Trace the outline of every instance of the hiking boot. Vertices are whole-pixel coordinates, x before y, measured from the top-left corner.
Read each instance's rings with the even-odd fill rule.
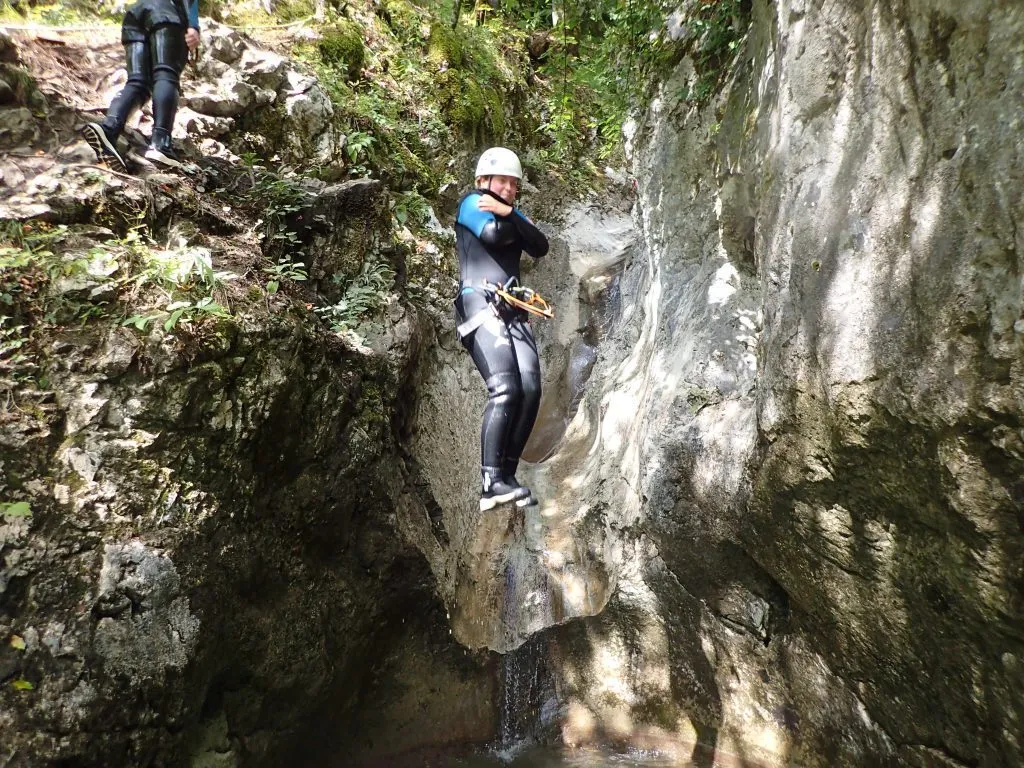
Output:
[[[109,136],[103,125],[99,123],[86,123],[81,130],[85,140],[96,153],[99,160],[110,164],[116,171],[127,172],[127,166],[123,158],[116,148],[116,137]]]
[[[161,166],[172,168],[180,168],[184,163],[172,146],[170,134],[166,130],[154,129],[150,143],[144,155],[147,160]]]
[[[501,504],[506,504],[510,502],[518,502],[530,496],[529,489],[506,482],[501,476],[500,470],[496,468],[485,467],[481,469],[483,481],[480,502],[480,511],[487,511]]]

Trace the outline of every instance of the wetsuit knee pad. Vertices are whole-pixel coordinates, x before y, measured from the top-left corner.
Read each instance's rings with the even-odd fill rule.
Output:
[[[513,408],[519,405],[523,397],[523,388],[518,374],[512,373],[500,373],[491,376],[485,382],[488,389],[489,398],[495,405]]]
[[[176,85],[187,61],[187,47],[185,41],[185,29],[176,25],[163,25],[152,30],[149,37],[152,59],[152,67],[154,80],[158,79],[172,82]]]
[[[154,85],[158,82],[164,82],[170,84],[177,90],[180,82],[180,74],[174,69],[158,66],[153,68],[153,81]]]
[[[151,68],[149,48],[144,41],[125,43],[127,80],[125,88],[138,91],[142,98],[148,98],[151,88]]]

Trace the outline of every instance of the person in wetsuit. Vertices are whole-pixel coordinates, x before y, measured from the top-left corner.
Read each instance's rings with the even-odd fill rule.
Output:
[[[475,189],[460,199],[455,229],[460,271],[460,284],[455,306],[459,322],[459,337],[484,380],[488,393],[481,429],[481,512],[511,501],[522,507],[537,503],[528,489],[519,484],[515,476],[519,461],[536,419],[541,395],[541,380],[538,350],[524,311],[502,302],[486,284],[504,285],[512,278],[519,279],[522,252],[541,258],[549,251],[546,236],[513,205],[523,173],[519,159],[510,149],[495,147],[483,152],[476,167]]]
[[[177,109],[180,76],[187,62],[188,52],[199,45],[198,0],[139,0],[126,11],[122,24],[121,36],[126,56],[127,81],[123,90],[114,98],[102,123],[88,123],[83,128],[84,137],[101,158],[110,161],[123,172],[127,165],[115,146],[130,116],[152,96],[153,133],[144,157],[163,166],[178,167],[181,163],[172,146],[171,134]]]

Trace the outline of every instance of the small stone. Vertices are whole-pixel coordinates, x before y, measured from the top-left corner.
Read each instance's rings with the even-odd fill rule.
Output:
[[[0,109],[0,146],[11,147],[34,142],[38,137],[35,121],[29,109],[23,107]]]
[[[6,31],[0,29],[0,62],[18,63],[19,57],[16,43]]]
[[[94,163],[97,159],[95,151],[83,140],[77,140],[68,145],[63,147],[58,150],[56,156],[61,162],[68,163]]]

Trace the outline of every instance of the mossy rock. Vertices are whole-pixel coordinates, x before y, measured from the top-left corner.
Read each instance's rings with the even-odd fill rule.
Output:
[[[385,179],[388,184],[400,189],[416,188],[421,189],[429,189],[435,187],[436,172],[418,155],[402,142],[409,137],[400,138],[391,133],[381,133],[380,138],[384,156],[389,159],[380,170],[381,178]]]
[[[443,71],[453,68],[461,68],[466,64],[467,53],[463,42],[455,32],[443,23],[435,22],[431,25],[427,54],[428,61],[439,70]]]
[[[37,88],[34,80],[23,68],[9,64],[0,64],[0,86],[5,96],[3,103],[15,103],[27,106],[38,114],[46,111],[46,105],[45,98]]]
[[[315,15],[316,5],[315,0],[278,0],[273,7],[274,15],[284,21],[289,22]]]
[[[486,108],[487,104],[484,89],[474,79],[463,77],[459,71],[447,70],[438,76],[439,99],[449,123],[463,130],[471,131],[483,124],[486,116]]]
[[[420,17],[409,2],[405,0],[383,0],[379,7],[388,25],[397,36],[401,38],[419,35],[418,29],[421,21]]]
[[[472,76],[453,70],[448,70],[439,74],[436,79],[438,90],[438,101],[448,123],[465,133],[476,135],[480,130],[486,128],[494,139],[503,135],[506,127],[506,122],[503,93],[498,89],[484,86]]]
[[[496,138],[504,135],[506,130],[505,103],[505,98],[502,92],[493,88],[482,88],[483,94],[486,104],[488,122],[492,132]]]
[[[365,49],[361,32],[356,24],[346,21],[340,21],[327,27],[323,31],[321,40],[317,44],[318,51],[323,62],[347,73],[347,79],[351,81],[359,78],[365,61]]]
[[[270,108],[245,112],[237,118],[236,129],[232,134],[231,148],[237,152],[256,151],[262,155],[268,156],[285,146],[285,139],[292,129],[288,117],[282,105],[278,104]]]

